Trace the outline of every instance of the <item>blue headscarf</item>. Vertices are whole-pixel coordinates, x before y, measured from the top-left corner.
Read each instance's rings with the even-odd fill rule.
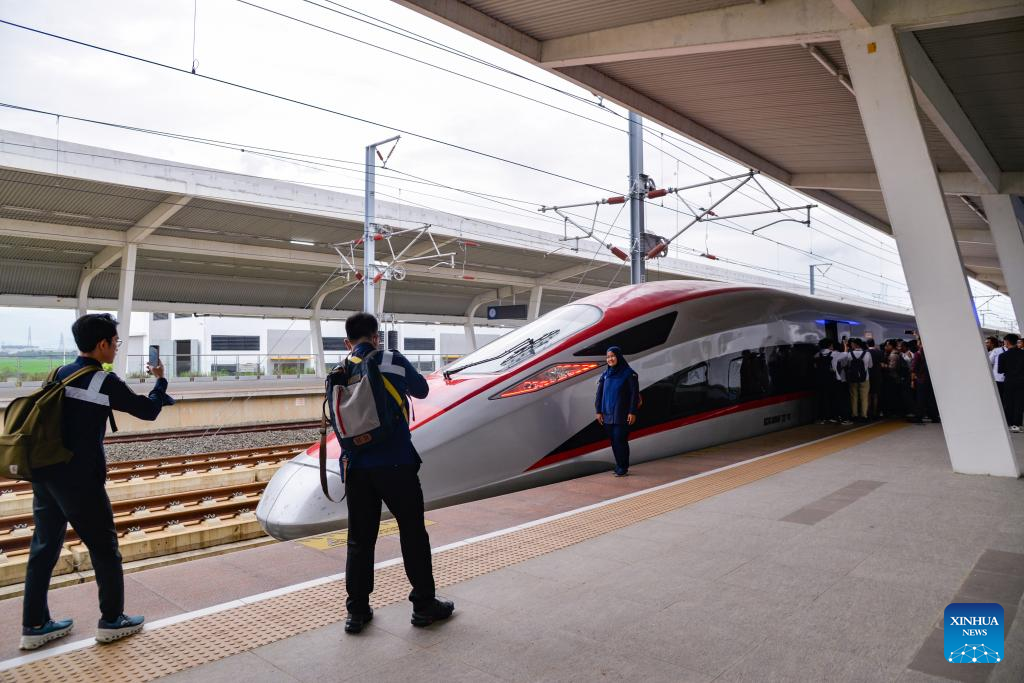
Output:
[[[615,366],[607,366],[604,371],[603,375],[606,380],[611,377],[624,376],[631,372],[631,368],[625,358],[622,352],[621,347],[617,346],[612,346],[607,349],[606,353],[610,352],[615,355],[617,362]]]
[[[624,383],[628,381],[633,371],[624,357],[621,348],[614,345],[607,350],[615,355],[617,362],[614,367],[608,366],[602,375],[603,383],[603,393],[601,401],[601,410],[604,415],[611,416],[615,415],[617,404],[620,399]]]

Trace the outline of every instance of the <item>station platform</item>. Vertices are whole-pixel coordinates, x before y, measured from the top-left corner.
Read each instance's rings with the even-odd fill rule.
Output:
[[[603,473],[495,498],[428,512],[439,592],[457,602],[452,620],[426,629],[412,628],[397,535],[388,532],[379,541],[374,620],[360,636],[344,635],[344,532],[137,572],[126,577],[128,609],[150,619],[146,632],[102,648],[91,640],[97,605],[93,583],[54,590],[49,599],[54,616],[76,618],[73,636],[28,655],[16,651],[21,601],[0,602],[0,680],[338,681],[343,680],[512,680],[789,681],[793,680],[1024,681],[1024,619],[1016,620],[1024,588],[1024,481],[952,474],[939,425],[879,424],[848,430],[813,425],[635,466],[625,479]],[[943,656],[942,611],[950,602],[999,602],[1005,609],[1005,657],[1000,664],[947,664]],[[1024,438],[1014,437],[1018,451],[1024,453]]]
[[[232,426],[272,422],[316,420],[320,418],[323,395],[323,380],[313,377],[269,379],[253,377],[201,378],[205,381],[169,381],[168,393],[176,399],[176,405],[165,407],[157,421],[145,422],[123,413],[117,415],[119,430],[125,434],[205,427],[213,423],[224,426]],[[17,388],[0,388],[0,419],[12,399],[37,391],[38,386],[24,386]],[[137,394],[148,394],[152,389],[154,381],[141,382],[133,380],[128,384]]]

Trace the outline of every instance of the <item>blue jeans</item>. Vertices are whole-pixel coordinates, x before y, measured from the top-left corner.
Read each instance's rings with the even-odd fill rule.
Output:
[[[69,522],[88,549],[98,585],[101,617],[111,622],[124,612],[124,587],[121,556],[110,502],[105,490],[105,473],[98,467],[88,465],[79,455],[66,465],[49,468],[44,479],[33,481],[33,514],[35,527],[27,565],[23,605],[23,625],[31,627],[43,624],[51,618],[48,608],[47,594],[52,573],[61,551]]]
[[[628,440],[629,426],[625,424],[611,424],[605,423],[604,426],[606,433],[611,441],[612,448],[615,460],[615,470],[616,474],[625,474],[629,468],[629,458],[630,454]]]

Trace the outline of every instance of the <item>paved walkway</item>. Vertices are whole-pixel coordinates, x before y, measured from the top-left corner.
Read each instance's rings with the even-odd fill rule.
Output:
[[[443,592],[457,601],[457,613],[449,623],[421,630],[408,625],[409,604],[394,596],[360,637],[345,636],[339,622],[275,641],[265,630],[238,654],[176,673],[164,680],[191,681],[391,680],[544,681],[646,680],[650,681],[937,680],[1024,681],[1024,620],[1015,619],[1024,589],[1024,481],[952,474],[938,426],[908,426],[870,439],[700,500],[564,547],[451,583]],[[949,665],[943,660],[941,616],[949,602],[1001,602],[1006,610],[1005,660],[999,665]],[[485,543],[474,556],[472,544],[463,549],[461,565],[490,560]],[[322,604],[296,604],[288,616],[317,618]],[[397,567],[382,568],[378,593],[394,583]],[[656,494],[635,498],[633,508],[656,504]],[[638,466],[636,481],[665,463]],[[457,573],[460,567],[440,562],[439,574]],[[302,630],[278,617],[281,632]]]

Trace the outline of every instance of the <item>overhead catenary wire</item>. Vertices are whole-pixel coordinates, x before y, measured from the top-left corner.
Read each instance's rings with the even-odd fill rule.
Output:
[[[613,194],[613,190],[579,179],[462,145],[421,133],[310,102],[230,80],[201,73],[191,74],[189,71],[176,66],[123,51],[110,48],[0,18],[0,24],[100,52],[216,83],[240,90],[365,124],[376,126],[404,135],[535,172]]]

